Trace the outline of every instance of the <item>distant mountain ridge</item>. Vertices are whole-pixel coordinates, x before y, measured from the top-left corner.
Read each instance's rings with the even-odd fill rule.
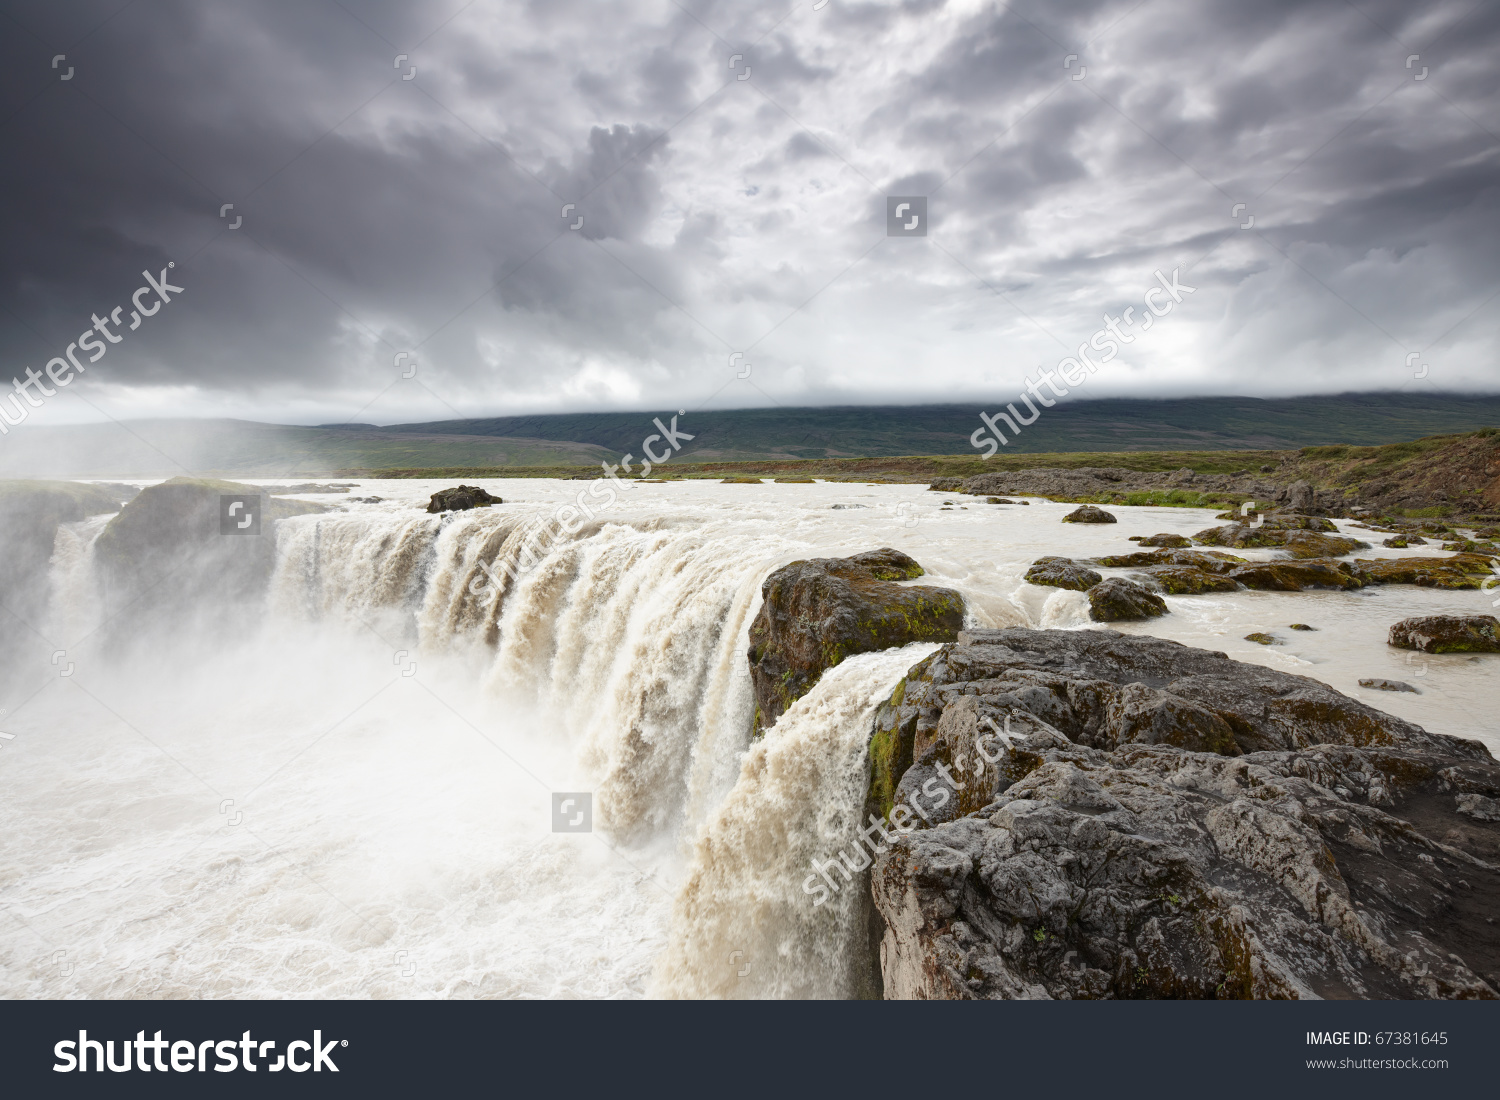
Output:
[[[1008,443],[1007,452],[1247,449],[1283,449],[1322,444],[1372,445],[1500,425],[1500,395],[1353,393],[1288,399],[1213,397],[1170,399],[1108,399],[1059,403]],[[854,406],[691,411],[679,418],[680,429],[695,435],[681,450],[702,460],[976,454],[969,436],[982,425],[977,404],[916,406]],[[654,412],[537,415],[470,419],[387,426],[367,430],[534,438],[587,443],[638,456]]]
[[[918,406],[859,406],[551,414],[392,425],[334,424],[314,426],[279,425],[237,420],[149,420],[57,427],[28,426],[0,440],[0,477],[130,478],[200,474],[261,478],[324,476],[343,470],[589,466],[630,454],[639,459],[656,417],[693,436],[677,455],[697,462],[912,456],[979,456],[969,437],[982,426],[979,411],[999,412],[999,405],[950,404]],[[1500,395],[1365,393],[1282,399],[1227,397],[1164,399],[1111,399],[1058,403],[1009,442],[999,455],[1068,452],[1283,450],[1315,445],[1379,445],[1500,425]]]

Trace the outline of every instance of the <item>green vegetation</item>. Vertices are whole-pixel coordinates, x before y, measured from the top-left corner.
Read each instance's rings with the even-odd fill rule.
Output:
[[[1485,430],[1500,422],[1500,397],[1465,395],[1349,394],[1269,401],[1250,398],[1074,401],[1058,404],[986,462],[969,442],[985,404],[673,411],[680,432],[691,434],[669,463],[655,468],[657,477],[709,476],[737,463],[755,463],[756,473],[906,479],[1022,469],[1039,463],[1068,467],[1111,465],[1148,472],[1189,466],[1199,473],[1234,473],[1289,461],[1308,463],[1369,462],[1372,473],[1395,468],[1444,444],[1437,434]],[[134,420],[123,433],[117,424],[37,427],[13,435],[0,450],[0,477],[166,477],[189,470],[242,478],[402,475],[419,476],[568,476],[632,454],[638,463],[658,413],[645,411],[482,418],[378,427],[370,424],[278,425],[229,420]],[[929,456],[916,471],[909,456]],[[833,463],[824,474],[808,467]]]

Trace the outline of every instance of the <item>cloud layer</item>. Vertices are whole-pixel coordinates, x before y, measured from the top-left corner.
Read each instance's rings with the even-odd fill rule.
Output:
[[[1485,4],[1106,2],[812,4],[432,2],[415,4],[10,4],[0,16],[0,134],[8,163],[0,178],[0,375],[38,367],[170,260],[186,293],[150,328],[119,347],[43,414],[55,419],[207,412],[286,421],[394,421],[567,410],[1010,399],[1039,365],[1053,365],[1175,267],[1196,290],[1176,311],[1087,382],[1083,395],[1291,394],[1374,389],[1500,390],[1500,171],[1500,7]],[[926,196],[927,236],[887,237],[886,195]]]

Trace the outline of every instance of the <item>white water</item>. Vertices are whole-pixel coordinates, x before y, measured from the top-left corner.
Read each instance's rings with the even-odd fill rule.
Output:
[[[279,526],[280,559],[265,615],[227,645],[183,637],[130,661],[103,650],[89,546],[103,524],[96,519],[60,531],[53,567],[53,618],[45,634],[77,666],[5,701],[0,770],[0,996],[846,996],[857,987],[847,947],[862,931],[851,894],[816,909],[800,887],[809,861],[839,848],[863,802],[862,744],[872,706],[926,649],[857,657],[830,674],[759,743],[750,746],[746,632],[766,573],[791,559],[893,546],[921,560],[931,581],[964,591],[976,625],[1087,625],[1082,596],[1023,584],[1025,566],[1046,552],[1082,556],[1131,550],[1127,534],[1190,533],[1214,522],[1202,511],[1118,508],[1114,527],[1061,526],[1064,505],[988,506],[910,486],[665,484],[638,486],[501,592],[476,586],[478,559],[518,558],[521,527],[577,494],[577,482],[495,481],[484,485],[513,504],[438,519],[419,510],[437,483],[366,481],[353,493],[391,498],[376,505],[313,497],[343,510]],[[1168,598],[1171,616],[1127,628],[1229,651],[1232,656],[1314,676],[1437,731],[1480,737],[1496,749],[1497,658],[1404,658],[1383,644],[1387,625],[1407,614],[1490,611],[1491,594],[1389,587],[1366,593],[1250,593]],[[552,791],[594,791],[593,833],[552,832]],[[1366,675],[1411,680],[1423,693],[1395,695],[1358,688]],[[1264,628],[1288,643],[1270,650],[1240,639]],[[1298,620],[1321,628],[1306,635],[1284,629]]]

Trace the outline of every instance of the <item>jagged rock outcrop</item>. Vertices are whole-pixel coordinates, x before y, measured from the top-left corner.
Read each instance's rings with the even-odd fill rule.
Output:
[[[460,484],[456,487],[439,491],[431,495],[430,501],[426,511],[433,514],[451,511],[467,510],[475,508],[504,503],[503,499],[492,495],[482,488]]]
[[[887,998],[1494,998],[1500,983],[1500,930],[1490,921],[1500,893],[1500,768],[1480,743],[1431,733],[1309,679],[1230,660],[1223,654],[1114,631],[972,630],[914,667],[878,713],[871,743],[870,809],[888,822],[870,873],[872,896],[883,925],[879,959]]]
[[[1439,615],[1407,618],[1393,625],[1388,632],[1388,644],[1427,653],[1484,652],[1500,652],[1500,620],[1488,615],[1472,616]]]
[[[813,559],[794,562],[773,572],[762,585],[763,604],[750,628],[748,656],[756,705],[753,722],[756,734],[773,724],[788,707],[815,684],[825,670],[854,654],[902,646],[917,641],[951,641],[963,627],[966,606],[959,592],[935,586],[911,586],[897,583],[923,576],[924,570],[914,559],[894,549],[886,548],[840,559]]]

